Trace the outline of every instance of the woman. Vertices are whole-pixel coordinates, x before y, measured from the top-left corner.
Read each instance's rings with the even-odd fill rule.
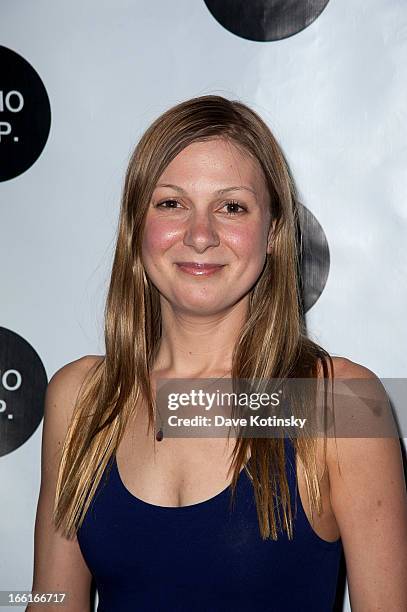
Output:
[[[33,590],[67,592],[66,610],[89,610],[89,591],[92,574],[97,584],[100,612],[163,610],[326,611],[332,609],[342,545],[345,553],[352,609],[359,611],[407,609],[406,527],[407,505],[399,441],[393,438],[326,438],[325,454],[323,439],[231,438],[169,438],[159,435],[154,399],[159,378],[323,378],[376,378],[369,370],[345,358],[333,357],[305,336],[299,304],[295,232],[297,215],[295,187],[279,145],[262,119],[244,104],[217,96],[204,96],[181,103],[167,111],[150,126],[135,149],[126,174],[114,261],[105,314],[106,356],[87,356],[59,369],[48,385],[44,420],[41,488],[37,512]],[[234,494],[235,506],[230,511],[229,492]]]

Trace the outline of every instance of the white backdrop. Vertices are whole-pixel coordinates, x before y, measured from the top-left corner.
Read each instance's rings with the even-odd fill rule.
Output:
[[[214,17],[202,0],[109,0],[71,0],[65,3],[52,0],[2,0],[0,8],[0,44],[23,56],[40,75],[49,96],[52,118],[49,140],[36,162],[25,172],[0,184],[1,326],[22,336],[40,356],[49,378],[60,366],[85,354],[103,354],[102,315],[109,272],[123,176],[129,154],[147,125],[169,106],[192,96],[215,93],[246,102],[266,120],[284,149],[300,190],[301,201],[313,213],[325,232],[330,252],[330,271],[324,291],[306,316],[311,336],[336,355],[345,356],[372,369],[379,377],[406,377],[407,332],[404,315],[406,305],[407,153],[407,81],[404,68],[407,61],[407,6],[403,0],[358,2],[332,0],[310,26],[287,38],[265,42],[248,40],[227,30]],[[24,444],[0,458],[2,501],[0,508],[0,590],[31,589],[34,521],[39,487],[41,424]],[[344,610],[350,610],[346,595]]]

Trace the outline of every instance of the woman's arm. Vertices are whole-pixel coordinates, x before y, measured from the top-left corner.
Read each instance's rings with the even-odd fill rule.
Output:
[[[357,438],[336,438],[336,448],[333,439],[328,440],[328,461],[332,507],[340,530],[346,561],[350,600],[353,612],[399,612],[407,610],[407,497],[399,438],[375,438],[371,437]],[[334,359],[336,376],[355,379],[359,378],[379,380],[369,369],[345,359]]]
[[[57,471],[63,443],[79,389],[86,374],[95,361],[95,357],[87,356],[68,364],[56,372],[48,384],[45,401],[42,443],[41,474],[41,484],[37,508],[34,541],[34,573],[32,591],[43,593],[66,593],[66,605],[27,606],[26,610],[30,612],[47,612],[64,610],[66,612],[90,612],[90,593],[91,575],[82,555],[76,538],[70,541],[56,532],[51,520],[56,487]]]

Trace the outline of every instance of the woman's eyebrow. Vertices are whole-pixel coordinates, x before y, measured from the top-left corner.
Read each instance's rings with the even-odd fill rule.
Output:
[[[256,196],[257,195],[254,189],[250,187],[241,185],[242,186],[232,186],[220,189],[214,192],[219,195],[221,195],[227,192],[231,191],[248,190]],[[156,187],[168,187],[173,189],[184,195],[188,193],[181,187],[173,184],[165,183],[161,183],[156,185]]]

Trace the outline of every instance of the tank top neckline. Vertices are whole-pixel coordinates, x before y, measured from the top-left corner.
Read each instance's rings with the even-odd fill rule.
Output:
[[[220,502],[231,492],[231,484],[215,495],[207,499],[196,503],[183,506],[164,506],[153,504],[142,499],[131,492],[124,483],[120,474],[117,462],[116,453],[112,458],[112,470],[117,483],[124,496],[128,498],[133,504],[141,506],[154,512],[164,514],[181,515],[195,511],[203,510]],[[245,484],[251,483],[251,478],[248,476],[246,468],[251,466],[251,457],[240,471],[236,485],[236,495],[243,482],[241,481],[245,478]],[[287,455],[293,454],[293,448],[292,444],[288,444],[288,439],[285,437],[285,444]],[[287,444],[289,449],[287,453]]]
[[[156,515],[168,518],[181,517],[196,512],[212,509],[222,502],[226,496],[230,494],[231,488],[231,484],[215,495],[205,500],[192,504],[181,506],[164,506],[153,504],[142,499],[135,495],[127,488],[122,479],[117,465],[116,455],[112,456],[112,466],[113,476],[119,489],[126,498],[136,507],[143,507]],[[341,545],[341,537],[333,541],[326,540],[318,535],[310,523],[305,511],[298,488],[298,483],[295,488],[294,503],[297,507],[297,511],[301,516],[307,527],[307,531],[311,540],[328,549]],[[285,438],[286,458],[286,463],[288,470],[288,478],[296,477],[295,469],[296,465],[296,455],[294,446],[289,438]],[[236,496],[239,492],[239,490],[243,485],[252,486],[251,479],[247,472],[247,467],[251,466],[251,457],[240,471],[236,485]]]
[[[112,466],[113,471],[121,490],[126,497],[131,499],[136,504],[141,505],[157,513],[165,513],[180,514],[189,513],[195,510],[200,510],[213,505],[222,500],[231,491],[231,484],[230,484],[220,492],[209,498],[195,503],[182,506],[164,506],[145,501],[131,492],[124,483],[119,472],[116,455],[113,455]],[[245,472],[246,479],[250,480],[245,468],[250,465],[250,458],[240,471],[236,485],[236,492],[241,483],[243,472]]]

